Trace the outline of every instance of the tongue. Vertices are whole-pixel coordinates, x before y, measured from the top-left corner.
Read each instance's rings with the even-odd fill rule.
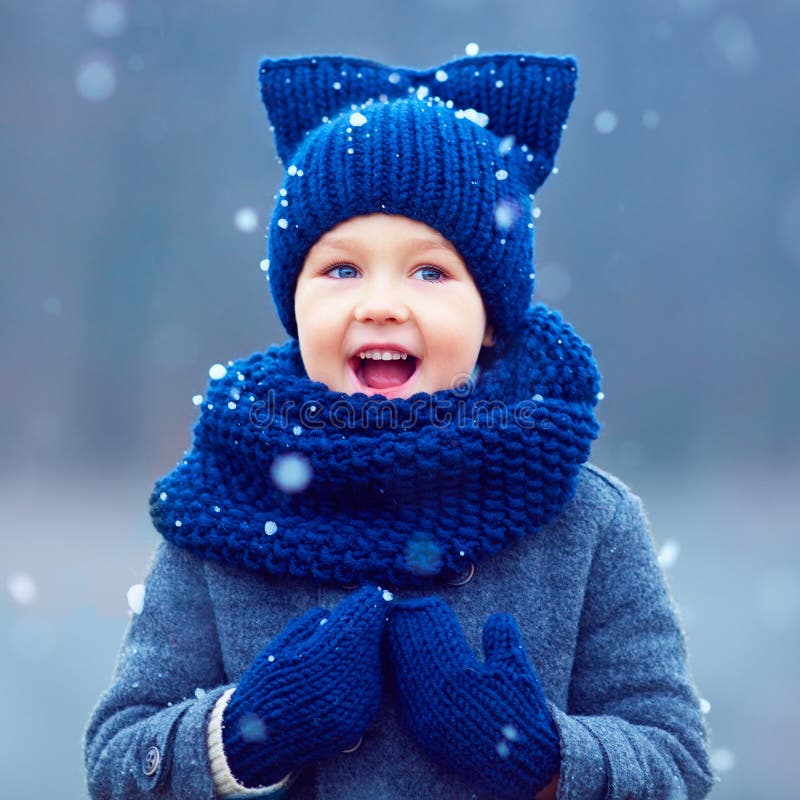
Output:
[[[364,359],[361,377],[364,383],[370,388],[383,389],[398,386],[406,382],[416,369],[410,356],[407,360],[384,360]]]

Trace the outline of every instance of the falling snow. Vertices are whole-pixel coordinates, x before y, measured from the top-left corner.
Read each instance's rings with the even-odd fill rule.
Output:
[[[465,45],[465,54],[468,56],[476,56],[480,51],[479,44],[472,42]]]
[[[411,572],[424,576],[436,574],[441,570],[442,558],[442,547],[426,534],[420,533],[413,536],[408,543],[405,550],[405,560]]]
[[[519,215],[519,209],[517,205],[511,201],[499,201],[495,209],[495,221],[499,228],[505,231],[511,228],[513,224]]]
[[[120,35],[127,28],[128,18],[127,9],[120,0],[96,0],[87,7],[85,17],[88,29],[95,35],[106,38],[112,38]]]
[[[569,295],[572,287],[572,280],[569,271],[560,264],[552,263],[547,263],[538,268],[538,295],[540,299],[551,303],[559,302]]]
[[[711,764],[714,770],[719,773],[727,772],[733,769],[736,763],[735,757],[732,751],[726,748],[716,748],[711,752],[710,757]]]
[[[264,722],[258,715],[253,712],[247,712],[239,721],[239,732],[241,736],[245,741],[254,742],[262,742],[266,740],[266,728]]]
[[[485,113],[479,112],[471,107],[467,109],[460,109],[455,111],[455,118],[465,118],[481,127],[487,127],[490,118]]]
[[[110,98],[115,92],[117,83],[116,70],[109,57],[103,54],[96,54],[86,58],[79,68],[75,78],[75,87],[79,95],[90,102],[101,102]]]
[[[499,143],[497,148],[498,154],[502,155],[506,155],[510,153],[515,143],[515,135],[509,135],[502,138]]]
[[[252,207],[242,207],[235,212],[234,219],[234,225],[240,232],[247,233],[251,233],[257,230],[259,223],[258,214]]]
[[[512,724],[508,724],[503,727],[501,732],[503,736],[510,741],[516,741],[519,735],[517,729]]]
[[[135,584],[130,587],[127,592],[127,600],[129,608],[133,614],[138,615],[142,613],[144,607],[145,593],[145,586],[142,584]]]
[[[642,118],[642,122],[645,127],[649,129],[655,129],[660,123],[660,114],[654,109],[646,109],[643,113]]]
[[[758,50],[751,30],[748,24],[740,18],[728,16],[721,18],[715,22],[712,35],[714,45],[717,51],[732,70],[739,75],[749,75],[756,70],[758,63]]]
[[[307,459],[298,453],[289,453],[275,458],[270,470],[271,478],[278,489],[289,494],[301,492],[307,487],[312,477],[312,469]]]
[[[269,536],[273,535],[277,530],[277,525],[274,521],[270,520],[265,522],[264,529],[265,534]]]
[[[602,134],[610,134],[617,128],[618,124],[617,116],[613,111],[606,109],[600,111],[595,115],[594,122],[594,126],[597,131]]]
[[[212,380],[218,380],[224,378],[227,374],[227,369],[224,365],[219,363],[216,363],[210,367],[208,372],[209,376]]]
[[[7,582],[7,586],[9,593],[14,601],[20,605],[29,605],[35,602],[37,598],[38,592],[36,584],[29,574],[20,572],[11,575]]]
[[[680,544],[674,540],[667,540],[661,546],[658,553],[658,562],[662,569],[669,569],[676,563],[680,553]]]

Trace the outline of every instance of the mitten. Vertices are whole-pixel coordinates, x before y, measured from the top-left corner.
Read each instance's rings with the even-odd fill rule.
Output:
[[[284,778],[289,772],[353,746],[373,721],[379,708],[382,688],[381,639],[392,596],[376,587],[367,586],[347,597],[331,612],[316,607],[291,623],[260,652],[238,684],[223,715],[223,747],[231,772],[240,783],[253,787],[273,784]]]
[[[386,635],[401,718],[425,753],[437,763],[485,787],[495,797],[531,800],[560,770],[559,736],[535,670],[527,658],[515,620],[509,614],[493,613],[483,627],[484,664],[477,659],[450,607],[436,596],[398,603],[391,612]]]

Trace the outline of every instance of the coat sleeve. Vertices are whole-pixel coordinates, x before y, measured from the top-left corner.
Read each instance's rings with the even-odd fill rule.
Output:
[[[562,762],[557,800],[666,800],[671,797],[699,800],[707,795],[716,779],[710,768],[707,746],[708,733],[688,668],[686,642],[667,584],[659,565],[649,527],[638,497],[624,491],[611,522],[600,534],[586,586],[566,712],[550,703],[560,735]]]
[[[84,736],[84,751],[89,792],[93,800],[137,800],[141,798],[175,798],[181,800],[210,800],[216,796],[207,746],[207,725],[214,705],[231,685],[226,680],[214,615],[201,561],[185,551],[161,539],[146,579],[143,612],[133,616],[128,626],[110,687],[104,692],[91,715]]]

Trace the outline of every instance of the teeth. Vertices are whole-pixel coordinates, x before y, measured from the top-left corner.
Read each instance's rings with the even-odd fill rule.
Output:
[[[405,353],[399,353],[395,351],[384,351],[376,350],[374,351],[366,351],[359,354],[361,359],[390,360],[406,360],[408,355]]]

